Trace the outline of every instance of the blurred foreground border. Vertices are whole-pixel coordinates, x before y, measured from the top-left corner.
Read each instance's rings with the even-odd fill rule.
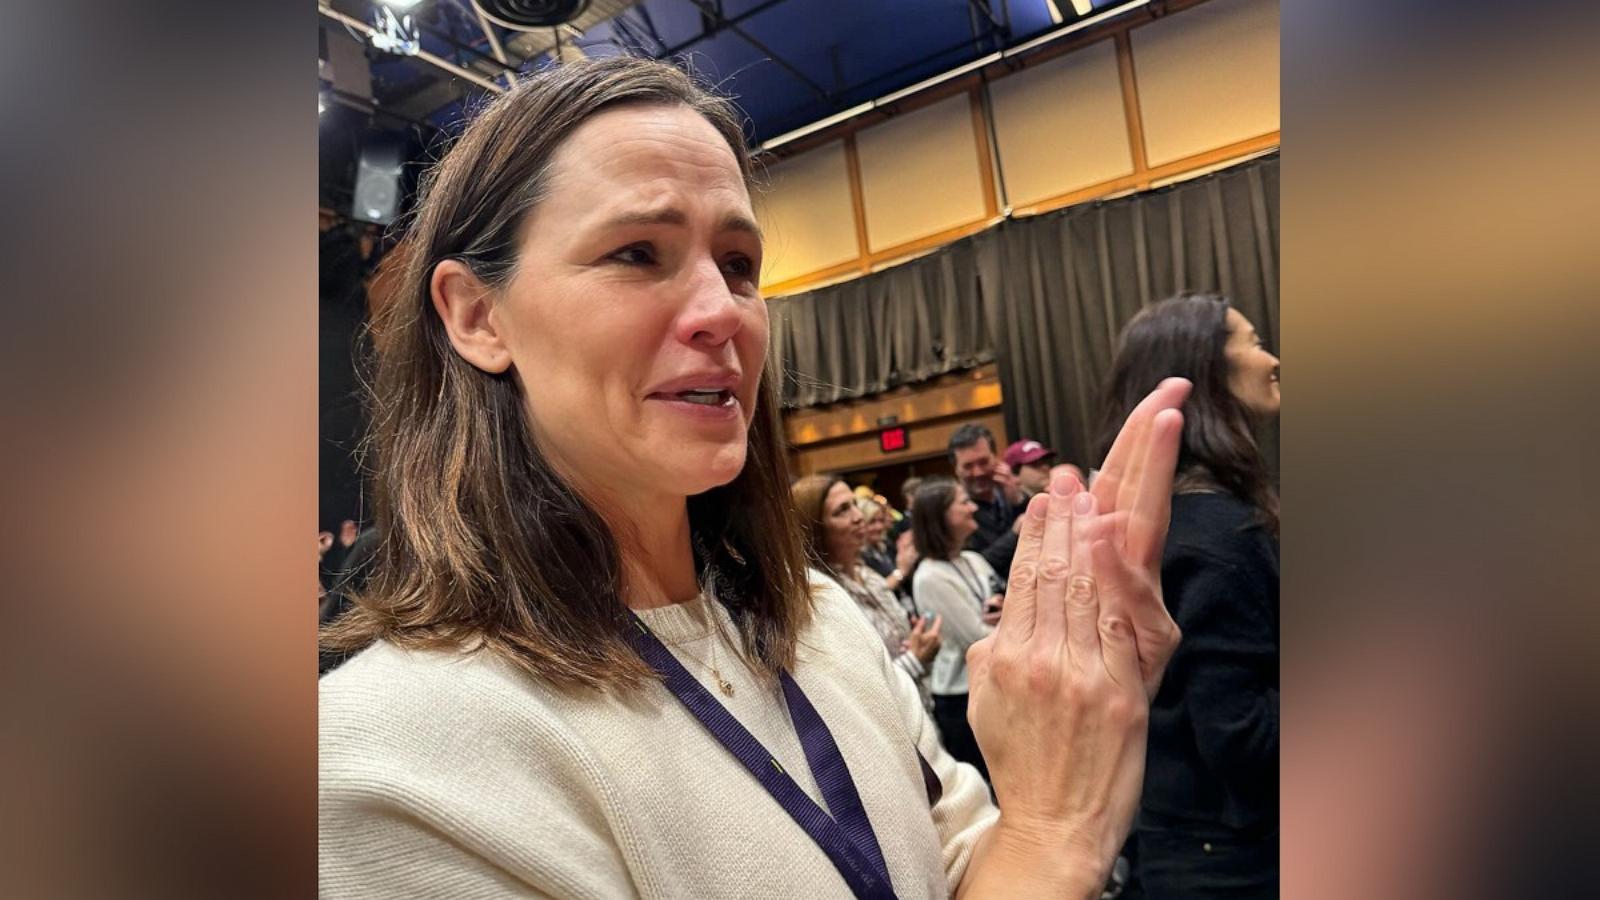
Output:
[[[1284,2],[1284,475],[1284,891],[1289,898],[1574,896],[1590,887],[1593,798],[1597,510],[1597,197],[1596,12],[1582,4],[1348,3]],[[316,318],[314,9],[202,5],[147,7],[62,3],[11,9],[0,37],[0,93],[10,132],[0,150],[7,208],[0,254],[11,277],[0,369],[5,374],[4,509],[6,726],[0,739],[7,895],[23,897],[289,897],[315,894],[315,704],[311,537],[316,521]]]

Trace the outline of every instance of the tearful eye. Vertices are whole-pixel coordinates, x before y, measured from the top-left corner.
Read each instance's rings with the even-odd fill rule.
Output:
[[[645,266],[655,264],[656,256],[653,246],[648,243],[642,242],[627,246],[610,254],[609,259],[631,266]]]
[[[753,261],[748,257],[740,255],[730,258],[723,263],[723,272],[731,277],[742,278],[750,278],[754,276],[755,268]]]

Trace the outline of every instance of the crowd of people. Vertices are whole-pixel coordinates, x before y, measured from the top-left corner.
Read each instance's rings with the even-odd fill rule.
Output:
[[[1278,362],[1226,297],[1186,293],[1145,308],[1122,331],[1103,403],[1102,440],[1087,472],[1033,438],[1000,449],[990,429],[969,423],[949,439],[950,476],[907,480],[901,510],[831,474],[787,480],[772,378],[763,377],[767,315],[754,283],[761,247],[748,204],[749,162],[733,109],[672,68],[630,59],[579,64],[533,78],[483,111],[432,174],[402,253],[402,302],[375,325],[386,337],[375,389],[377,529],[344,529],[325,586],[321,745],[321,891],[328,897],[1025,896],[1270,897],[1277,896],[1277,497],[1253,431],[1278,413]]]
[[[1252,325],[1221,296],[1188,295],[1156,304],[1131,321],[1122,334],[1104,409],[1102,456],[1138,401],[1166,377],[1181,376],[1192,382],[1162,570],[1163,595],[1185,637],[1152,704],[1149,759],[1139,818],[1126,856],[1138,861],[1118,887],[1152,898],[1276,896],[1277,754],[1278,750],[1277,502],[1252,431],[1279,412],[1278,360],[1265,350]],[[839,476],[813,475],[795,482],[794,499],[803,521],[813,522],[819,567],[853,596],[923,691],[946,750],[988,777],[981,750],[968,723],[966,659],[970,645],[992,633],[1003,613],[1006,583],[1025,506],[1059,475],[1088,485],[1092,478],[1035,439],[1016,440],[1000,454],[989,428],[971,423],[958,429],[948,443],[949,462],[960,478],[917,479],[906,492],[905,533],[915,543],[897,545],[893,571],[899,591],[872,572],[869,560],[888,565],[888,512],[871,498],[851,503],[851,490]]]

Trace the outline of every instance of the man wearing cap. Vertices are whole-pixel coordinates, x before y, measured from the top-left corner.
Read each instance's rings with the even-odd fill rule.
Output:
[[[1016,475],[1019,484],[1027,498],[1048,490],[1051,465],[1057,454],[1036,440],[1025,439],[1014,442],[1008,446],[1003,455],[1004,461]]]

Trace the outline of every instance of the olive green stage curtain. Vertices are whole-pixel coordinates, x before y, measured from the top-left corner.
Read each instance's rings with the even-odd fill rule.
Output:
[[[996,362],[1002,386],[1006,426],[1010,436],[1034,438],[1059,451],[1063,460],[1091,466],[1103,390],[1120,328],[1144,306],[1187,289],[1224,293],[1256,326],[1273,353],[1279,349],[1279,157],[1274,153],[1189,181],[1112,200],[1086,203],[1041,216],[1012,220],[913,261],[845,283],[771,301],[773,349],[784,371],[783,402],[789,408],[814,406],[867,395],[987,362]],[[1261,436],[1272,469],[1276,473],[1276,428]]]

